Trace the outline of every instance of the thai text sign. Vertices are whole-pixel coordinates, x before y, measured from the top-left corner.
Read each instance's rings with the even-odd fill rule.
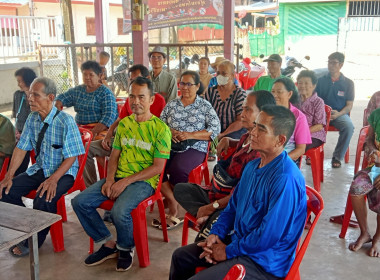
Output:
[[[223,24],[224,0],[149,0],[148,28],[153,29],[181,25],[200,23],[208,23]],[[131,31],[130,16],[130,0],[123,0],[124,27],[123,30],[125,33]]]

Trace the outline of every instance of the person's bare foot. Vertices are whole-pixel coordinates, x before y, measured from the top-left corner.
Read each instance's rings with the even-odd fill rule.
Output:
[[[373,239],[372,242],[372,246],[370,250],[369,251],[369,256],[374,257],[380,257],[380,239]]]
[[[357,240],[354,242],[349,244],[349,248],[351,251],[355,251],[355,252],[359,250],[365,243],[371,242],[372,239],[369,233],[367,232],[365,233],[361,233]]]
[[[12,251],[14,255],[21,256],[22,252],[21,251],[18,247],[15,247]]]

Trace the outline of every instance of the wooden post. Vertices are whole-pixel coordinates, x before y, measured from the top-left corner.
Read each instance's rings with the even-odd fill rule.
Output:
[[[229,60],[233,62],[234,54],[234,15],[235,1],[227,0],[225,0],[224,3],[224,57]]]
[[[131,6],[132,26],[132,32],[133,54],[133,60],[134,64],[142,64],[147,67],[149,67],[148,48],[149,39],[148,36],[148,17],[146,14],[142,20],[136,19],[133,16],[133,3],[136,1],[131,1],[132,7]],[[148,5],[148,0],[142,0],[141,3]]]
[[[75,45],[74,27],[73,24],[72,11],[71,0],[61,0],[62,5],[61,6],[61,11],[63,16],[64,36],[65,41],[68,41]]]
[[[103,21],[103,0],[94,0],[95,16],[95,27],[96,43],[99,44],[104,44],[104,40]],[[103,45],[102,47],[98,47],[96,48],[97,58],[98,58],[100,52],[104,50],[104,49]]]

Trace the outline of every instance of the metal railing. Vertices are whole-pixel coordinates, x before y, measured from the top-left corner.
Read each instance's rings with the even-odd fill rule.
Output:
[[[30,57],[37,57],[38,53],[38,44],[58,44],[63,42],[62,37],[62,30],[58,27],[62,24],[54,17],[41,17],[0,15],[0,56],[5,63],[7,59],[13,58]]]
[[[112,44],[73,44],[51,45],[39,45],[39,52],[40,74],[50,78],[56,81],[58,89],[58,94],[64,92],[70,88],[78,85],[82,82],[81,74],[79,70],[82,63],[88,60],[96,60],[96,51],[98,47],[110,54],[110,60],[107,66],[108,79],[110,87],[117,94],[121,90],[126,90],[127,83],[126,70],[133,65],[133,49],[132,44],[126,44],[114,43]],[[156,46],[162,46],[166,51],[166,63],[164,67],[168,71],[179,77],[183,70],[198,70],[197,58],[205,56],[210,58],[212,63],[216,57],[224,55],[224,44],[150,44],[148,49],[152,50]],[[239,64],[240,45],[234,44],[234,60],[235,66]]]

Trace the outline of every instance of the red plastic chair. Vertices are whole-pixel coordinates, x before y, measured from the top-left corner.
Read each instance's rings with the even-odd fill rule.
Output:
[[[182,241],[181,245],[183,246],[187,245],[188,241],[188,236],[189,230],[188,232],[189,226],[189,221],[192,222],[192,226],[191,228],[195,231],[199,232],[199,230],[195,227],[196,225],[197,219],[189,213],[187,212],[185,215],[184,220],[182,234]]]
[[[312,148],[307,151],[306,151],[305,155],[310,158],[311,162],[311,167],[312,171],[314,188],[319,192],[320,192],[321,186],[320,186],[324,179],[324,144],[323,144],[315,148]],[[325,132],[329,131],[329,125],[331,114],[331,107],[327,105],[325,105],[326,121]]]
[[[202,184],[202,179],[204,179],[206,187],[211,185],[210,181],[208,165],[208,156],[211,143],[209,140],[207,153],[203,162],[191,171],[189,175],[188,180],[190,183],[194,183],[199,185]]]
[[[250,75],[251,70],[249,69],[247,70],[245,70],[239,73],[239,80],[241,84],[241,87],[245,90],[249,89],[248,88],[248,84],[250,83],[248,83]]]
[[[348,163],[349,161],[349,148],[348,146],[346,153],[345,152],[345,156],[344,160],[345,158],[345,163]],[[339,130],[333,126],[331,125],[329,125],[328,131],[338,131],[339,133]]]
[[[324,202],[322,197],[317,191],[310,187],[306,185],[307,203],[307,217],[306,221],[308,221],[312,213],[314,214],[314,218],[311,222],[311,226],[302,242],[302,237],[300,238],[299,243],[297,247],[295,259],[285,279],[286,280],[296,280],[300,279],[299,268],[304,255],[306,251],[315,227],[319,219],[324,208]]]
[[[147,207],[154,204],[157,200],[161,221],[165,221],[165,211],[162,196],[160,191],[161,189],[163,176],[164,172],[164,169],[161,173],[159,181],[155,193],[151,196],[142,201],[131,213],[133,221],[133,234],[137,253],[139,261],[140,267],[147,267],[150,263],[147,231],[146,210]],[[110,200],[107,200],[100,205],[99,208],[110,211],[113,207],[114,201]],[[163,229],[163,238],[165,242],[169,242],[168,234],[167,230],[166,223],[162,223]],[[94,243],[92,238],[90,238],[90,245],[89,254],[92,254],[94,250]]]
[[[356,153],[355,164],[354,174],[355,174],[359,171],[359,167],[361,159],[361,155],[363,151],[363,154],[362,169],[366,168],[368,164],[368,161],[365,154],[363,150],[363,148],[368,132],[369,126],[366,126],[361,129],[359,136]],[[348,194],[346,205],[345,212],[343,216],[343,220],[340,234],[339,235],[340,238],[345,238],[346,233],[350,222],[353,210],[351,201],[350,194]]]
[[[0,173],[0,181],[2,181],[4,179],[5,175],[7,172],[8,166],[10,161],[10,157],[5,157]]]
[[[223,279],[224,280],[241,280],[245,278],[246,271],[244,266],[240,264],[236,264],[231,268],[227,274]]]
[[[93,134],[88,130],[83,128],[79,128],[81,135],[83,144],[85,148],[85,154],[78,156],[79,166],[76,178],[73,185],[66,194],[59,199],[57,203],[57,214],[62,216],[61,220],[53,224],[50,229],[50,233],[54,249],[55,252],[59,252],[64,251],[64,243],[62,223],[67,221],[67,216],[65,202],[65,195],[73,192],[78,190],[82,192],[85,188],[85,184],[83,178],[83,172],[85,165],[87,157],[88,152]],[[36,195],[36,191],[34,190],[29,193],[26,197],[32,199],[34,199]]]

